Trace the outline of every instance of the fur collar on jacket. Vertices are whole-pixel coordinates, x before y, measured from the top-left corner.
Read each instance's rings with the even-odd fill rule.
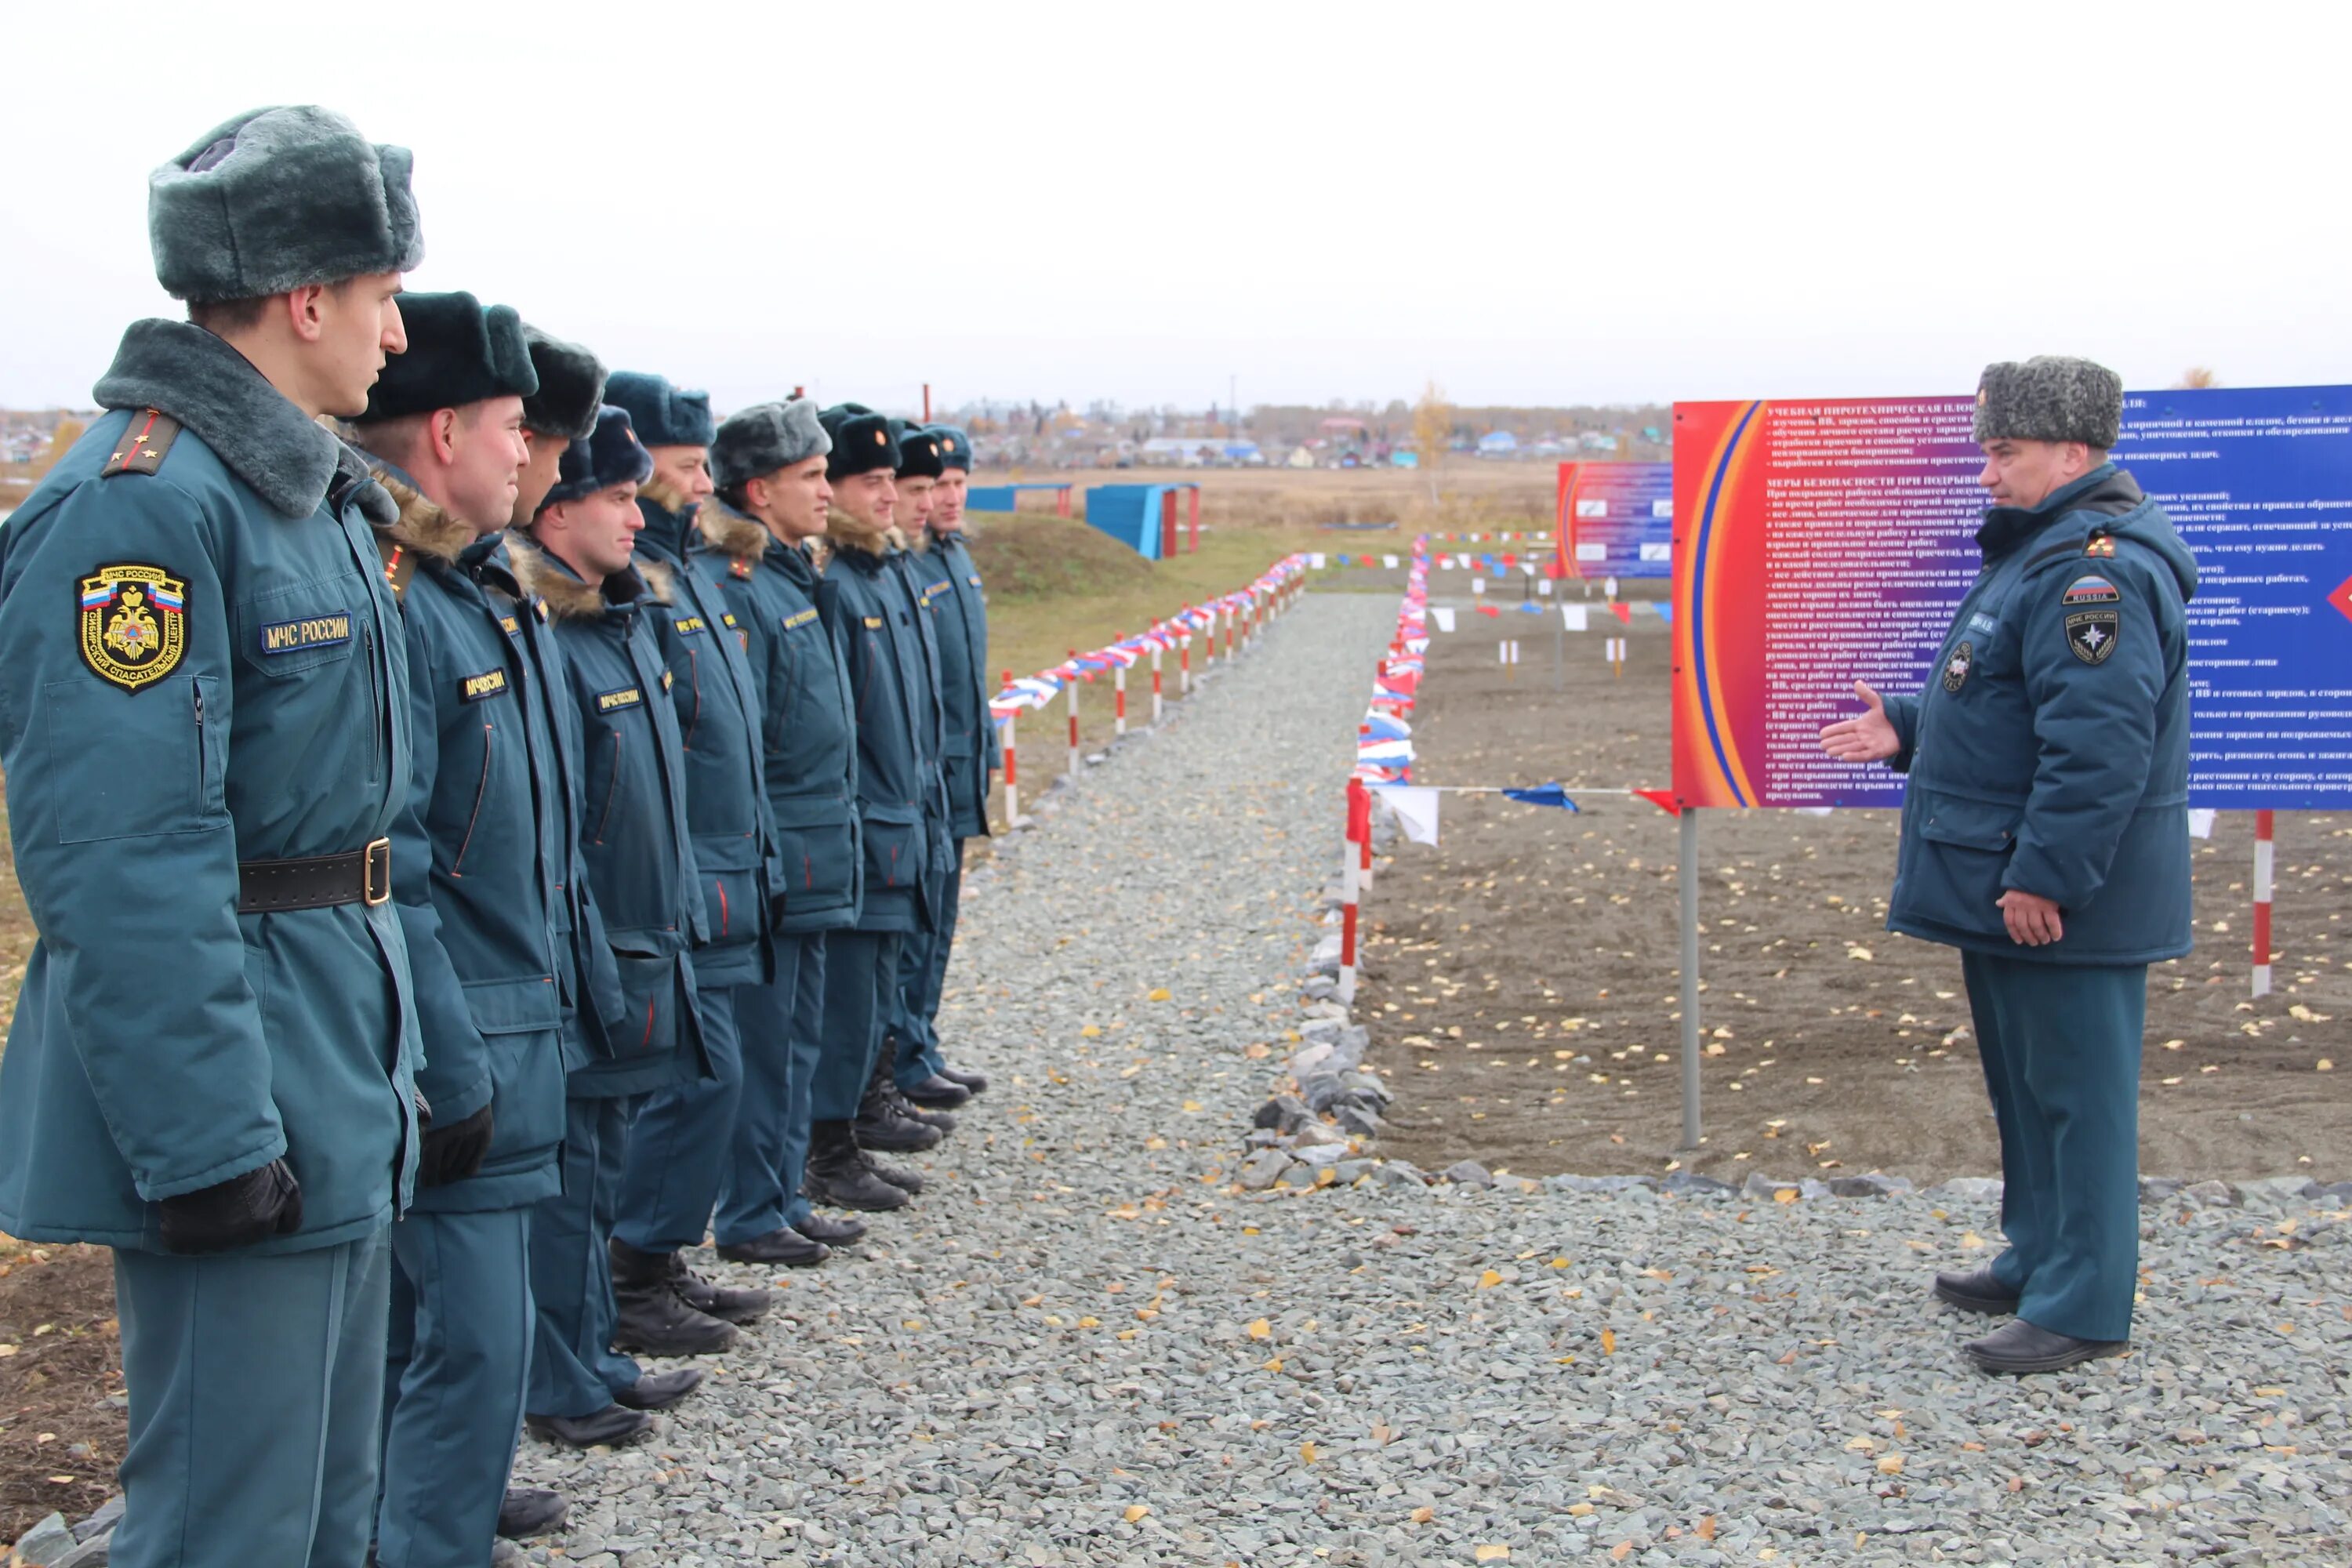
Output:
[[[894,550],[905,550],[908,544],[906,537],[894,526],[879,533],[866,531],[838,508],[829,510],[827,529],[824,538],[833,553],[856,552],[879,559],[885,557]]]
[[[516,578],[526,593],[535,595],[547,604],[551,619],[585,620],[602,616],[612,609],[630,606],[642,599],[666,605],[671,601],[672,578],[667,567],[640,559],[595,585],[585,582],[526,533],[509,534],[509,553]]]
[[[646,500],[673,514],[684,514],[692,504],[674,483],[658,477],[650,477],[638,485],[636,494],[639,499]]]
[[[353,482],[365,478],[364,469],[332,433],[302,414],[237,351],[219,337],[192,323],[153,319],[136,321],[126,331],[112,364],[92,391],[94,399],[107,409],[154,407],[195,434],[224,464],[276,511],[296,521],[315,512],[340,476]],[[390,521],[390,509],[362,492],[352,497],[370,511],[371,521]]]
[[[390,524],[378,526],[394,542],[440,564],[453,564],[480,536],[440,506],[382,467],[373,469],[373,476],[390,496],[398,509],[396,519]]]
[[[702,504],[696,520],[702,538],[710,548],[738,562],[751,563],[758,561],[776,538],[766,526],[714,500]]]

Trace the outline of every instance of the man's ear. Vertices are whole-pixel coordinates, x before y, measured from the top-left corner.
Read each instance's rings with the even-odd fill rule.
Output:
[[[286,297],[289,327],[300,342],[318,342],[323,332],[323,300],[329,287],[323,284],[309,284],[291,289]]]
[[[426,432],[428,447],[436,460],[446,466],[452,464],[455,457],[455,434],[459,419],[458,411],[453,408],[436,409],[428,416]]]

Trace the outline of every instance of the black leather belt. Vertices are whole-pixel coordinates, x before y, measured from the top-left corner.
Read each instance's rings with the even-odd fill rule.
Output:
[[[357,902],[379,906],[390,899],[391,845],[388,837],[376,840],[362,850],[327,856],[278,860],[240,862],[239,913],[273,912],[329,907]]]

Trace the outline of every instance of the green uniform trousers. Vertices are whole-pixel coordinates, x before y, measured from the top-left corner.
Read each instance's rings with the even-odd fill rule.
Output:
[[[117,1308],[130,1407],[127,1453],[120,1470],[128,1507],[111,1540],[110,1561],[126,1568],[352,1568],[365,1558],[374,1514],[387,1315],[389,1248],[381,1229],[352,1242],[268,1257],[232,1253],[193,1258],[120,1249],[114,1254]]]
[[[903,1089],[940,1073],[946,1065],[935,1024],[944,989],[944,977],[959,919],[963,841],[951,839],[951,858],[944,880],[939,916],[932,929],[905,937],[898,966],[899,986],[889,1027],[896,1049],[893,1064],[896,1083]]]
[[[2019,1317],[2039,1328],[2092,1341],[2128,1339],[2137,1281],[2137,1110],[2147,979],[2146,965],[2063,965],[1963,950],[1962,965],[1987,1084],[1999,1130],[2003,1175],[2002,1226],[2010,1246],[1992,1264],[1996,1278],[2020,1293]]]
[[[813,1121],[853,1121],[877,1061],[898,996],[902,933],[895,931],[839,931],[827,933],[824,998],[823,1040],[813,1084]]]
[[[721,1246],[740,1245],[808,1220],[812,1206],[801,1189],[812,1135],[814,1079],[821,1051],[828,933],[779,935],[774,976],[766,984],[739,987],[736,1021],[742,1044],[743,1088],[726,1176],[713,1224],[714,1238]]]
[[[612,1405],[614,1391],[634,1386],[642,1373],[636,1361],[609,1348],[617,1316],[609,1253],[630,1120],[638,1098],[572,1096],[567,1099],[567,1131],[563,1150],[563,1190],[534,1205],[529,1237],[530,1290],[536,1316],[530,1347],[527,1411],[534,1415],[581,1417]]]

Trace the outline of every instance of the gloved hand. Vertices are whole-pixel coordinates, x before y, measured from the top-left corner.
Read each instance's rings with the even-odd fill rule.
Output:
[[[446,1127],[428,1127],[420,1142],[417,1179],[420,1186],[436,1186],[469,1178],[478,1170],[491,1142],[493,1121],[491,1106],[487,1103],[470,1116]]]
[[[166,1250],[181,1254],[202,1254],[233,1249],[299,1230],[302,1215],[300,1189],[284,1158],[209,1187],[160,1201],[160,1237]]]

